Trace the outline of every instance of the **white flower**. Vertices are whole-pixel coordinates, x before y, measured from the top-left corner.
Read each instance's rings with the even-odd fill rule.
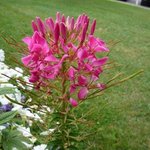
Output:
[[[47,145],[45,144],[40,144],[42,145],[38,145],[33,148],[33,150],[46,150]]]
[[[45,109],[42,110],[47,110],[44,112],[48,112],[46,111],[51,112],[52,112],[52,111],[48,106],[44,105],[41,107]]]
[[[33,113],[31,113],[31,111],[26,108],[27,109],[19,109],[18,111],[21,116],[25,117],[34,118],[35,117]]]
[[[10,102],[4,95],[0,95],[0,103],[3,105],[8,104]]]
[[[28,137],[32,137],[32,134],[30,132],[30,128],[26,128],[22,126],[16,125],[17,126],[17,130],[21,132],[23,135],[23,136]]]
[[[2,125],[0,127],[0,131],[1,131],[7,127]]]
[[[3,50],[1,48],[0,51],[0,61],[4,61],[5,59],[5,55]]]
[[[12,111],[16,111],[16,109],[19,113],[19,110],[22,110],[23,106],[22,106],[18,104],[13,104],[14,108],[13,106]]]
[[[34,144],[29,144],[25,142],[21,142],[26,145],[27,148],[31,149],[33,145]]]
[[[21,68],[17,67],[15,67],[15,70],[21,73],[23,73],[23,70]]]
[[[5,63],[1,62],[0,63],[0,72],[4,70],[2,69],[8,69],[9,68]]]
[[[49,129],[49,130],[41,132],[40,135],[45,136],[46,136],[54,132],[55,129]]]
[[[11,68],[8,70],[6,70],[10,73],[9,74],[8,73],[9,77],[21,77],[22,75],[22,73],[20,73],[17,71]]]

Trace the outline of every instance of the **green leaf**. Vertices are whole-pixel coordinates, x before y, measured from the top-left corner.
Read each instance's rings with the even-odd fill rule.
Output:
[[[9,112],[5,112],[0,114],[0,125],[1,125],[8,122],[16,116],[17,112],[18,111],[11,111]]]
[[[2,87],[4,88],[0,88],[0,95],[12,94],[16,93],[15,88],[9,87]]]
[[[64,150],[63,145],[62,147],[62,142],[59,140],[54,140],[56,141],[51,141],[48,143],[46,148],[49,150]]]
[[[14,147],[18,149],[18,150],[22,149],[20,150],[29,150],[29,148],[23,143],[32,144],[32,143],[28,138],[24,137],[22,133],[15,129],[16,130],[6,129],[4,130],[2,130],[2,139],[1,143],[2,141],[2,146],[4,150],[12,150],[13,147],[14,149]]]

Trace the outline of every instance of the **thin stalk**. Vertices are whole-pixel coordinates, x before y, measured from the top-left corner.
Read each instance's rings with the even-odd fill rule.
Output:
[[[110,88],[110,87],[118,85],[128,80],[133,78],[143,72],[145,71],[143,70],[141,70],[137,72],[119,81],[111,84],[107,86],[106,85],[106,89]]]
[[[118,82],[113,83],[109,85],[107,85],[111,82],[108,82],[108,84],[106,84],[106,88],[104,88],[104,89],[100,91],[101,90],[97,90],[92,93],[89,95],[88,95],[87,99],[91,98],[89,97],[91,96],[101,92],[113,86],[116,86],[128,80],[133,78],[143,72],[145,71],[141,70],[123,79],[118,81]],[[115,76],[113,80],[117,78]]]
[[[10,102],[20,105],[24,107],[27,107],[33,110],[37,110],[33,108],[25,104],[24,104],[12,99],[6,95],[5,96]],[[45,113],[44,111],[40,110],[39,109],[40,112]]]

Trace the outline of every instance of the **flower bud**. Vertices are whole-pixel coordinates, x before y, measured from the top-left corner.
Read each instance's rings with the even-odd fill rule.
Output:
[[[76,25],[78,25],[80,22],[82,15],[79,15],[76,21]]]
[[[44,36],[45,31],[44,26],[44,25],[41,19],[39,18],[41,17],[36,17],[36,19],[39,29]]]
[[[66,25],[69,29],[70,27],[70,17],[68,16],[66,20]]]
[[[52,33],[53,31],[54,33],[54,22],[52,18],[48,18],[46,21],[46,23],[49,27]]]
[[[64,23],[61,23],[60,26],[61,35],[64,40],[66,39],[66,27]]]
[[[38,29],[38,28],[35,22],[34,21],[33,19],[32,21],[31,25],[32,23],[32,28],[34,32],[39,30]]]
[[[62,18],[61,20],[64,24],[66,20],[66,19],[64,15],[62,15]]]
[[[78,98],[81,100],[85,99],[86,98],[89,91],[88,91],[87,87],[83,87],[79,90],[78,94]]]
[[[57,43],[59,38],[60,32],[59,25],[60,24],[56,23],[54,29],[54,37],[55,43]]]
[[[78,103],[75,99],[71,98],[69,100],[72,106],[75,107],[79,104]]]
[[[81,34],[81,40],[80,45],[82,45],[85,39],[88,25],[89,24],[85,23]]]
[[[96,24],[96,20],[94,19],[92,23],[90,34],[91,35],[93,35],[95,30]]]
[[[60,16],[61,18],[60,13],[61,12],[57,12],[56,15],[56,22],[60,22]]]
[[[74,22],[75,22],[73,17],[72,16],[70,26],[70,30],[73,30],[74,28]]]

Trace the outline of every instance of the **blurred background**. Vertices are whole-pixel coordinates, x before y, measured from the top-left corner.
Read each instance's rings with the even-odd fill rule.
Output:
[[[138,5],[149,7],[150,7],[150,0],[120,0],[120,1],[132,3]]]

